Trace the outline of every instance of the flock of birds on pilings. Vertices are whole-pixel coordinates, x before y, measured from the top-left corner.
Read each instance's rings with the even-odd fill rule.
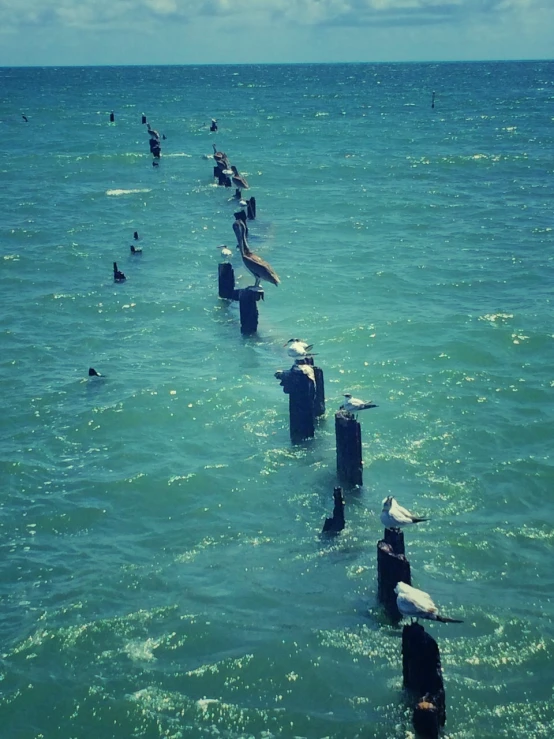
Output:
[[[461,621],[442,615],[429,594],[399,580],[394,589],[398,611],[403,618],[430,620],[445,623],[461,623]],[[234,230],[243,265],[254,278],[256,283],[244,289],[263,293],[260,282],[268,282],[276,286],[280,285],[280,278],[270,264],[250,249],[248,242],[248,229],[245,211],[235,214]],[[244,200],[242,191],[250,188],[248,181],[230,161],[226,153],[218,150],[213,143],[214,177],[218,178],[218,184],[227,187],[235,187],[234,200],[239,202],[240,206],[248,208],[249,217],[255,218],[255,199]],[[385,529],[397,533],[413,525],[428,521],[428,518],[416,516],[399,504],[392,495],[383,500],[380,520]],[[336,487],[334,493],[335,506],[332,518],[327,518],[323,527],[323,535],[338,535],[345,527],[344,509],[345,503],[341,487]],[[302,367],[306,362],[313,364],[313,345],[299,338],[291,338],[283,346],[296,366]],[[355,418],[361,411],[378,407],[375,403],[362,400],[346,393],[338,411]],[[158,167],[161,154],[161,141],[167,138],[151,127],[143,113],[141,122],[146,125],[150,141],[150,152],[153,157],[153,165]],[[117,262],[113,262],[113,282],[120,283],[126,280],[125,274],[118,269]],[[131,254],[140,256],[143,250],[137,244],[140,235],[134,231],[134,243],[130,247]],[[226,245],[219,245],[222,258],[230,260],[234,252]],[[91,366],[88,373],[91,379],[104,377]],[[218,132],[217,121],[212,119],[210,132]],[[113,111],[110,115],[110,122],[114,123],[115,117]]]

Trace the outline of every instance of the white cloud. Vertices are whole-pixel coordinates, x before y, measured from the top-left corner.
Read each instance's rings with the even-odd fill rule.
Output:
[[[200,17],[230,17],[247,24],[280,22],[305,25],[376,25],[385,23],[389,25],[410,25],[420,23],[446,22],[457,19],[471,19],[484,16],[497,17],[518,13],[529,15],[538,9],[552,9],[552,0],[0,0],[0,26],[7,30],[25,26],[94,28],[148,21],[164,23],[171,19],[186,23]]]

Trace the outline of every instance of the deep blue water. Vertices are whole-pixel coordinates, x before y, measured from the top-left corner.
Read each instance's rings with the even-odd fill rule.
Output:
[[[401,688],[400,628],[388,624],[376,599],[376,543],[383,533],[378,514],[386,494],[432,521],[405,535],[414,583],[463,625],[429,625],[441,648],[447,699],[447,738],[550,737],[554,729],[551,664],[554,657],[553,342],[554,62],[514,63],[0,69],[2,126],[0,272],[3,317],[0,339],[1,642],[0,723],[6,739],[248,738],[389,739],[411,736],[410,708]],[[267,285],[257,337],[241,338],[237,306],[217,299],[218,244],[234,245],[232,192],[213,184],[212,142],[248,177],[259,215],[250,225],[250,244],[282,277],[279,288]],[[272,375],[291,364],[282,345],[294,335],[312,342],[325,374],[328,411],[311,442],[292,447],[288,435],[288,400]],[[346,494],[347,529],[333,543],[318,534],[331,508],[336,475],[333,415],[346,391],[378,403],[362,416],[365,486]],[[153,169],[141,113],[165,136],[160,167]],[[233,259],[240,286],[250,282],[237,254]],[[140,232],[141,257],[128,253],[134,230]],[[112,261],[128,276],[124,285],[112,282]],[[88,381],[89,365],[106,375],[106,380]],[[210,117],[218,118],[219,133],[209,134]]]

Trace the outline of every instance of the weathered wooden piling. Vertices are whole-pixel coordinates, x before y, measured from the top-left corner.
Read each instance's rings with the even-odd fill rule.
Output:
[[[248,237],[249,233],[246,213],[243,211],[236,211],[234,214],[235,220],[245,225],[244,226],[245,236]]]
[[[250,220],[255,220],[256,216],[256,201],[254,197],[252,196],[249,200],[245,201],[247,202],[247,218]]]
[[[232,183],[230,177],[224,173],[225,165],[222,163],[218,163],[213,169],[214,177],[218,179],[218,186],[231,187]]]
[[[403,582],[411,586],[411,574],[410,565],[404,553],[404,544],[402,532],[398,531],[396,540],[389,535],[387,542],[387,530],[385,530],[385,539],[377,542],[378,599],[383,605],[387,616],[395,623],[399,622],[402,616],[397,606],[395,588],[398,582]]]
[[[256,289],[246,288],[238,291],[239,308],[240,312],[241,332],[244,336],[256,333],[258,325],[258,315],[257,303],[260,299],[264,300],[264,293],[262,289]]]
[[[146,124],[147,122],[147,118],[145,114],[143,113],[141,117],[141,122],[142,124]]]
[[[115,120],[115,115],[113,111],[110,114],[109,118],[110,122],[114,122]]]
[[[314,412],[315,390],[315,377],[313,369],[309,364],[296,364],[289,370],[275,372],[275,377],[279,379],[285,393],[289,395],[289,421],[291,442],[296,443],[308,438],[313,438],[315,433]]]
[[[419,623],[412,623],[403,627],[402,638],[403,683],[405,688],[416,695],[419,699],[414,711],[413,718],[414,728],[419,735],[428,739],[438,739],[440,727],[444,726],[446,719],[445,696],[440,655],[437,643],[425,630]]]
[[[345,528],[345,518],[344,514],[345,502],[341,487],[335,487],[333,495],[334,497],[334,508],[332,517],[325,520],[322,532],[329,535],[336,535]]]
[[[117,261],[116,263],[114,260],[113,265],[113,274],[114,282],[123,282],[127,279],[126,278],[123,272],[118,269]]]
[[[401,529],[393,529],[385,528],[384,533],[384,541],[392,547],[394,554],[400,555],[405,555],[404,535]]]
[[[337,456],[337,473],[340,480],[350,486],[363,485],[363,472],[361,428],[359,423],[352,413],[340,410],[335,415],[336,446]]]
[[[313,367],[316,387],[315,389],[314,410],[314,416],[319,417],[325,415],[325,397],[324,376],[323,371],[321,368],[314,366],[314,361],[312,356],[306,356],[306,357],[296,360],[296,364],[302,365],[303,363]]]
[[[325,415],[325,399],[324,376],[322,369],[314,366],[314,371],[316,388],[316,392],[314,402],[314,415],[318,417]]]
[[[237,292],[235,289],[235,282],[234,271],[232,265],[228,263],[220,263],[218,266],[218,294],[220,298],[231,300],[237,300]]]

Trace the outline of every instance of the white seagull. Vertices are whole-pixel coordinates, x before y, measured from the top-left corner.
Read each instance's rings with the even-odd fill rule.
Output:
[[[393,496],[389,496],[383,500],[383,508],[379,518],[386,529],[398,529],[413,524],[430,520],[426,518],[417,517],[405,508],[399,505]]]
[[[308,356],[311,356],[313,345],[296,338],[291,338],[284,345],[284,347],[288,347],[287,354],[296,360],[303,359]]]
[[[228,258],[232,257],[233,253],[226,245],[221,245],[217,247],[217,248],[221,250],[221,255],[224,257]]]
[[[340,410],[343,410],[355,414],[365,409],[379,407],[375,404],[370,402],[365,402],[359,399],[355,398],[350,394],[344,394],[345,402],[340,406]]]
[[[395,588],[397,596],[397,607],[403,617],[432,620],[444,623],[463,623],[463,621],[442,616],[438,614],[438,609],[429,594],[423,591],[412,587],[403,582],[398,582]]]

